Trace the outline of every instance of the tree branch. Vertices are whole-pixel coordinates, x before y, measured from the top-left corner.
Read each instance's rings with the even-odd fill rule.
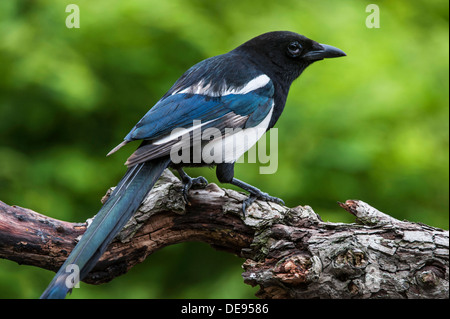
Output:
[[[272,203],[257,201],[247,210],[247,217],[242,217],[241,204],[246,195],[210,184],[204,189],[190,190],[190,206],[184,203],[181,193],[181,182],[167,169],[134,216],[111,244],[85,281],[94,284],[104,283],[124,273],[158,249],[177,243],[189,241],[202,241],[245,258],[243,278],[246,284],[261,286],[256,296],[265,298],[448,298],[449,288],[449,232],[422,224],[396,220],[361,201],[349,200],[339,205],[355,216],[358,223],[350,224],[324,222],[308,205],[289,208]],[[57,271],[67,257],[86,228],[87,223],[71,223],[50,218],[25,208],[9,206],[0,201],[0,258],[10,259],[17,262]]]

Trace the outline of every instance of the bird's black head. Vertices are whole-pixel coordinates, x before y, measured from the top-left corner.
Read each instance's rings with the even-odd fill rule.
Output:
[[[340,57],[346,55],[344,52],[337,48],[325,44],[321,44],[306,37],[293,32],[285,31],[277,31],[263,34],[248,41],[234,50],[249,57],[251,61],[253,61],[268,75],[284,82],[289,85],[299,76],[306,67],[316,61],[326,58]]]

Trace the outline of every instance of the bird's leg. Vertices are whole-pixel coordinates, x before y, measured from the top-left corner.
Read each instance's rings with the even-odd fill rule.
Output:
[[[188,193],[191,188],[191,187],[195,186],[204,187],[208,184],[208,182],[204,177],[200,176],[196,178],[192,178],[187,174],[184,172],[182,168],[177,168],[177,170],[182,180],[183,186],[183,195],[185,202],[189,205],[191,204],[190,203],[188,199]]]
[[[284,201],[282,199],[275,197],[271,196],[255,187],[246,183],[235,178],[234,177],[230,183],[243,189],[249,192],[250,194],[248,198],[243,201],[242,208],[244,216],[245,218],[245,214],[247,207],[249,207],[256,199],[260,199],[277,203],[278,204],[284,205]]]
[[[217,166],[216,173],[218,180],[222,183],[229,183],[233,185],[237,186],[250,193],[249,197],[244,200],[242,204],[242,209],[244,217],[245,218],[246,209],[257,199],[260,199],[273,202],[284,205],[283,200],[271,196],[255,187],[235,178],[234,177],[234,163],[222,163]]]

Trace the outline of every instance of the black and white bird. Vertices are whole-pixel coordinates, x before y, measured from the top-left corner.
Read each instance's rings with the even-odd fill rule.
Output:
[[[251,193],[243,203],[243,212],[256,199],[283,203],[281,199],[273,197],[234,177],[234,166],[237,159],[256,143],[263,134],[274,126],[283,111],[291,84],[311,64],[322,59],[345,56],[344,52],[334,47],[319,43],[296,33],[284,31],[264,33],[248,41],[227,53],[204,60],[193,66],[177,80],[167,93],[156,103],[130,131],[123,141],[108,154],[112,154],[129,142],[141,140],[141,144],[126,162],[128,170],[55,277],[41,298],[63,298],[71,288],[67,283],[66,266],[76,264],[80,270],[80,279],[84,278],[94,266],[112,240],[138,208],[141,202],[165,169],[170,166],[178,171],[184,184],[183,194],[187,202],[189,189],[194,185],[207,183],[203,177],[191,178],[182,169],[187,166],[216,166],[216,174],[220,182],[233,184]]]

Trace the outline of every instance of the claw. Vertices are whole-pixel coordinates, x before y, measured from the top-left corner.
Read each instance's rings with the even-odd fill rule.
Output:
[[[189,180],[189,181],[183,184],[183,197],[187,205],[191,205],[191,204],[188,199],[188,192],[192,185],[192,179]]]
[[[257,198],[256,196],[251,194],[243,201],[242,206],[243,217],[246,218],[246,209],[252,205],[252,204]]]
[[[204,177],[200,176],[196,178],[192,178],[190,177],[186,174],[185,173],[182,177],[183,187],[183,197],[187,205],[191,205],[190,201],[188,199],[188,194],[189,190],[193,187],[206,187],[207,184],[208,186],[208,182]]]
[[[261,197],[261,199],[272,202],[282,205],[285,205],[284,201],[282,199],[275,197],[269,195],[265,193],[264,196]]]
[[[204,187],[206,187],[208,185],[208,181],[203,176],[199,176],[199,177],[193,179],[193,186]]]
[[[244,200],[242,205],[243,213],[244,217],[245,217],[246,209],[257,199],[274,202],[278,204],[284,205],[284,201],[276,197],[273,197],[253,186],[246,183],[235,178],[232,178],[231,182],[230,183],[241,188],[246,191],[250,193],[250,196],[245,200]]]
[[[282,199],[275,197],[271,196],[266,193],[260,192],[262,193],[257,195],[251,194],[243,201],[242,206],[243,217],[246,218],[246,209],[251,206],[256,199],[259,199],[276,203],[281,205],[285,205],[284,201]]]

